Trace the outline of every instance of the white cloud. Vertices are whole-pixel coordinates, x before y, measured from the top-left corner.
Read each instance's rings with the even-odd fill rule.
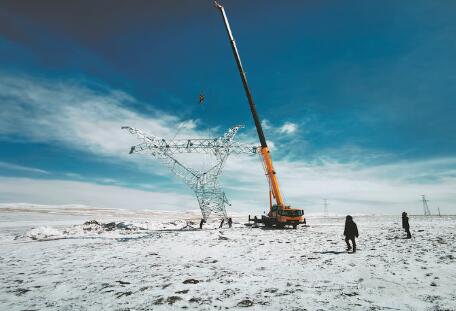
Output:
[[[276,146],[274,142],[269,140],[267,140],[267,144],[269,149],[270,150],[272,151],[276,149]]]
[[[64,173],[64,175],[72,179],[83,179],[83,176],[77,173],[71,172],[66,172],[68,173]]]
[[[26,77],[13,77],[0,74],[0,135],[4,137],[21,137],[32,141],[58,144],[91,153],[97,158],[101,156],[110,157],[131,163],[158,165],[148,157],[128,156],[129,146],[137,143],[136,139],[120,129],[123,124],[138,127],[158,136],[173,137],[180,125],[179,137],[209,137],[209,132],[198,131],[197,120],[184,120],[157,110],[151,110],[147,117],[127,107],[135,103],[135,99],[127,94],[117,91],[94,91],[77,84],[42,80]],[[456,191],[456,158],[437,159],[430,161],[404,162],[378,166],[364,166],[356,162],[342,164],[332,160],[322,160],[316,164],[304,161],[292,161],[274,159],[277,173],[287,202],[310,211],[320,211],[322,198],[330,199],[330,210],[342,214],[347,212],[398,213],[404,208],[413,213],[422,212],[418,197],[423,194],[429,196],[431,209],[440,207],[442,212],[455,213]],[[75,203],[101,207],[150,208],[157,206],[161,209],[194,209],[197,204],[190,191],[186,194],[162,192],[159,184],[141,187],[151,189],[155,192],[136,190],[120,186],[116,181],[101,177],[96,181],[112,185],[100,185],[79,181],[42,180],[0,177],[0,202],[25,202],[48,204],[62,204]],[[268,206],[267,185],[261,165],[256,157],[233,156],[228,159],[225,175],[221,177],[232,205],[231,211],[264,211]],[[288,122],[275,129],[266,121],[265,126],[277,132],[292,134],[298,131],[298,125]],[[15,169],[45,174],[45,170],[24,166]],[[165,169],[155,169],[154,174],[170,175]],[[78,179],[76,171],[66,175]],[[253,134],[240,136],[249,140]],[[207,165],[207,157],[202,155],[203,163]],[[3,163],[3,167],[12,165]]]
[[[288,122],[286,122],[277,130],[281,133],[291,135],[289,134],[294,134],[298,129],[298,125],[294,123]]]
[[[101,185],[90,183],[73,181],[53,180],[43,180],[24,178],[0,177],[0,202],[25,202],[50,205],[69,204],[81,204],[94,207],[106,208],[129,209],[174,210],[189,210],[198,208],[197,202],[193,198],[190,191],[186,194],[178,193],[157,192],[145,191],[111,185]]]
[[[436,214],[439,207],[442,213],[451,214],[456,213],[456,181],[455,172],[449,172],[443,168],[456,164],[456,157],[436,160],[402,163],[365,168],[354,164],[342,164],[334,162],[324,162],[320,164],[297,162],[276,161],[275,165],[282,191],[287,203],[305,209],[306,213],[322,212],[322,199],[327,198],[330,204],[329,209],[331,213],[340,214],[354,213],[377,214],[399,214],[403,209],[412,214],[422,214],[420,195],[425,193],[430,200],[429,204],[432,212]],[[146,185],[140,187],[151,191],[134,189],[115,184],[102,185],[80,181],[50,180],[8,177],[0,177],[0,202],[26,202],[40,204],[82,204],[95,207],[131,209],[182,210],[192,210],[199,207],[191,191],[182,187],[174,191],[163,191],[160,186]],[[227,212],[260,213],[268,209],[268,189],[262,166],[258,158],[232,157],[228,163],[221,181],[232,205]],[[439,179],[427,182],[410,181],[414,175],[418,180],[424,177],[420,174],[424,170],[431,171]]]
[[[0,168],[4,168],[4,169],[20,171],[31,173],[45,174],[47,175],[51,174],[48,171],[32,167],[18,165],[6,162],[0,162]]]
[[[261,122],[262,128],[266,130],[271,128],[272,126],[269,121],[270,120],[264,119]]]
[[[173,137],[180,124],[179,132],[181,136],[194,137],[204,134],[196,131],[196,120],[181,120],[177,117],[155,110],[151,111],[150,116],[141,115],[126,106],[135,103],[135,99],[127,94],[120,91],[93,91],[86,87],[73,83],[67,83],[43,80],[26,77],[9,76],[0,74],[0,92],[2,108],[0,112],[0,135],[6,136],[15,135],[36,142],[55,142],[74,149],[78,149],[100,155],[121,158],[128,156],[128,147],[138,142],[125,131],[121,130],[121,126],[127,125],[144,129],[151,134],[161,137]]]
[[[146,132],[157,137],[174,138],[184,137],[189,138],[214,136],[215,129],[203,131],[197,128],[198,120],[184,119],[163,112],[148,105],[148,115],[138,113],[128,106],[137,104],[135,99],[126,93],[115,90],[101,90],[95,91],[74,82],[56,82],[24,76],[11,76],[0,73],[0,136],[9,139],[18,137],[27,141],[51,143],[93,154],[95,159],[109,158],[137,164],[140,168],[158,175],[169,175],[168,171],[147,155],[128,155],[130,147],[140,142],[121,127],[126,125],[142,129]],[[186,157],[182,162],[196,166],[202,164],[190,157]]]
[[[300,161],[275,161],[275,168],[286,202],[296,207],[301,207],[309,212],[322,212],[322,199],[327,197],[331,202],[330,211],[339,214],[352,212],[363,213],[397,213],[403,210],[407,210],[412,213],[422,213],[422,207],[420,201],[420,194],[426,194],[432,201],[432,208],[435,213],[438,207],[445,213],[456,213],[456,172],[447,168],[456,165],[456,158],[444,158],[434,160],[399,163],[367,167],[354,163],[345,164],[327,161],[317,164]],[[259,161],[251,158],[247,159],[233,158],[227,164],[225,177],[228,195],[235,197],[237,201],[241,202],[245,200],[250,203],[250,209],[262,210],[268,206],[267,185],[261,165]],[[433,180],[426,180],[427,175],[423,172],[429,173]]]
[[[108,157],[130,163],[135,163],[144,169],[157,175],[165,176],[170,175],[169,171],[147,155],[128,155],[130,147],[140,142],[121,127],[126,125],[142,129],[146,132],[157,137],[172,138],[190,138],[213,137],[218,135],[218,129],[199,130],[197,126],[200,121],[191,119],[181,119],[176,115],[170,115],[148,105],[148,115],[138,113],[128,106],[136,104],[136,100],[126,93],[115,90],[101,90],[95,91],[77,83],[51,81],[25,76],[11,76],[0,73],[0,137],[20,137],[30,141],[60,144],[67,148],[75,149],[94,154],[95,158]],[[197,169],[207,169],[213,159],[205,155],[184,154],[179,156],[180,161]],[[237,141],[245,141],[248,137],[241,135]],[[72,179],[77,176],[65,174]]]

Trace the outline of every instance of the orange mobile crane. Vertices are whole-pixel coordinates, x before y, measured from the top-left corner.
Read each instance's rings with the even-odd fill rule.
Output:
[[[268,227],[274,226],[281,228],[287,225],[296,228],[298,224],[305,223],[304,211],[301,209],[292,208],[284,203],[280,189],[276,173],[274,169],[270,153],[256,108],[253,98],[248,85],[246,75],[241,62],[239,53],[237,49],[235,41],[231,31],[229,23],[223,6],[216,2],[214,2],[215,5],[219,10],[223,18],[225,26],[231,46],[232,50],[242,81],[243,85],[249,104],[259,138],[261,146],[260,150],[265,170],[269,185],[269,193],[270,209],[267,215],[263,215],[259,220],[256,216],[254,219],[255,222],[262,223]],[[271,203],[273,197],[276,203],[276,204]],[[251,221],[250,215],[248,220]]]

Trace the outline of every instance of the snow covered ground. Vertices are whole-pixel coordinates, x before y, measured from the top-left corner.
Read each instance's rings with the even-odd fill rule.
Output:
[[[456,310],[456,217],[409,217],[413,239],[407,240],[401,228],[400,216],[362,216],[354,217],[360,231],[357,254],[346,253],[342,234],[344,217],[308,219],[309,227],[300,227],[296,230],[264,230],[244,226],[245,218],[236,218],[234,228],[216,229],[218,223],[209,223],[204,230],[194,229],[198,227],[198,212],[170,213],[93,210],[77,206],[54,209],[36,206],[7,207],[0,208],[0,310],[171,310],[184,309],[207,310],[238,309],[261,310]],[[99,221],[82,225],[92,219]]]

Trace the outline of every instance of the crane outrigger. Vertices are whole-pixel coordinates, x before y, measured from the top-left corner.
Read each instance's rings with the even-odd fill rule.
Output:
[[[268,214],[263,216],[259,220],[256,216],[254,221],[262,223],[268,227],[272,226],[283,227],[290,224],[295,229],[299,223],[305,223],[304,212],[302,209],[291,208],[290,206],[285,204],[280,189],[276,172],[274,169],[271,156],[256,108],[250,89],[248,85],[246,75],[241,62],[240,57],[231,29],[223,6],[215,1],[214,4],[219,10],[222,16],[237,66],[249,104],[251,113],[255,124],[261,146],[260,151],[269,185],[269,194],[270,208]],[[276,204],[271,203],[273,198]]]

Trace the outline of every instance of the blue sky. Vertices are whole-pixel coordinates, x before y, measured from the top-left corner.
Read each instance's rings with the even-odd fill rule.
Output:
[[[126,122],[158,135],[173,137],[181,123],[186,124],[179,136],[217,136],[234,124],[246,124],[239,139],[256,143],[255,131],[220,16],[209,1],[191,1],[75,2],[43,1],[31,3],[4,1],[0,7],[0,203],[25,202],[41,204],[84,204],[92,206],[126,208],[193,209],[198,207],[190,191],[149,158],[128,156],[128,149],[137,142],[119,129]],[[337,213],[396,213],[405,209],[420,213],[419,196],[427,193],[431,208],[456,213],[456,110],[454,101],[456,97],[456,3],[452,1],[377,2],[367,1],[326,2],[318,1],[291,1],[287,3],[260,1],[225,1],[225,5],[260,115],[264,120],[266,136],[273,146],[273,155],[287,201],[310,212],[322,212],[322,198],[329,198],[331,211]],[[267,203],[266,186],[258,159],[230,158],[223,181],[234,211],[262,210]],[[200,92],[207,96],[203,107],[197,103]]]

